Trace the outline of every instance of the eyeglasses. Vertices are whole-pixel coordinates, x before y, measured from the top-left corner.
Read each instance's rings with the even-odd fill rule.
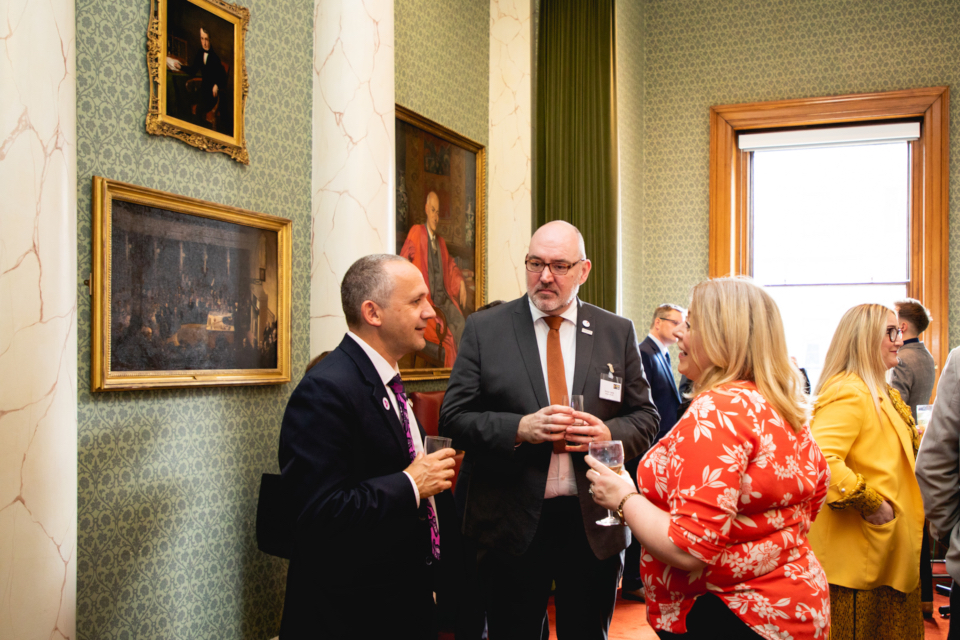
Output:
[[[553,275],[560,276],[566,275],[571,268],[577,264],[584,261],[583,259],[570,263],[562,262],[546,263],[537,259],[529,258],[525,260],[526,271],[533,273],[542,273],[544,269],[548,266]]]
[[[658,317],[658,319],[669,322],[675,327],[680,325],[682,321],[678,321],[670,318],[662,317]]]
[[[890,341],[894,343],[896,342],[898,338],[902,336],[902,330],[897,327],[888,327],[885,332]]]

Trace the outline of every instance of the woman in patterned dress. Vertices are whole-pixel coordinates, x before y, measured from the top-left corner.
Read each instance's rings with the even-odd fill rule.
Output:
[[[828,576],[833,615],[832,640],[922,639],[924,632],[920,600],[919,563],[924,517],[922,498],[914,473],[915,457],[919,441],[910,410],[886,380],[887,371],[897,365],[897,351],[903,343],[895,311],[881,305],[864,303],[845,312],[831,342],[822,371],[811,429],[828,462],[832,478],[827,497],[828,506],[811,530],[810,541]]]
[[[829,475],[825,461],[806,425],[809,413],[799,372],[789,360],[779,309],[769,295],[746,278],[721,278],[700,283],[694,288],[687,323],[678,328],[679,370],[694,382],[693,402],[678,424],[643,457],[637,476],[638,494],[629,479],[618,476],[587,456],[596,502],[619,511],[644,548],[640,569],[646,589],[648,620],[661,638],[705,639],[709,638],[826,639],[830,623],[829,593],[825,574],[809,546],[806,534],[826,495]]]

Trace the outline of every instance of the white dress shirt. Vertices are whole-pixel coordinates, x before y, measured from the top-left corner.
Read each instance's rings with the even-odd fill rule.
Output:
[[[649,332],[648,337],[651,338],[658,347],[662,355],[666,355],[668,352],[668,347],[663,344],[654,334],[650,333]]]
[[[544,498],[577,495],[577,487],[570,453],[553,453],[551,458]],[[578,305],[576,300],[561,316],[563,319],[559,331],[566,381],[566,391],[568,398],[572,395],[573,378],[576,360],[576,336]],[[533,319],[544,380],[549,394],[549,381],[547,369],[547,337],[550,330],[544,319],[548,315],[536,308],[532,301],[528,298]],[[550,398],[551,404],[560,404],[563,398]]]
[[[372,347],[350,330],[346,334],[356,341],[370,359],[382,381],[397,417],[402,422],[400,415],[396,396],[388,384],[400,371],[394,366],[390,364]],[[411,437],[415,450],[418,454],[423,451],[423,445],[418,436],[418,424],[412,410],[408,396],[408,401],[404,408],[406,412],[411,432]],[[411,483],[415,494],[418,508],[420,504],[420,498],[419,491],[415,482],[410,474],[404,471]],[[436,513],[434,498],[427,498],[434,507],[434,513]]]

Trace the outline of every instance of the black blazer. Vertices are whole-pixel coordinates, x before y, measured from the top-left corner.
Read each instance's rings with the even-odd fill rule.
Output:
[[[478,540],[481,546],[519,555],[525,552],[535,535],[542,507],[553,443],[514,445],[520,419],[549,404],[528,297],[524,296],[468,318],[441,411],[439,432],[453,438],[453,446],[466,451],[460,478],[469,477],[464,518],[464,533]],[[623,440],[626,460],[641,454],[649,447],[657,430],[658,416],[643,374],[632,321],[579,301],[573,394],[584,394],[585,410],[606,422],[613,439]],[[584,453],[572,453],[572,457],[584,525],[593,553],[602,560],[624,549],[628,541],[627,527],[601,527],[594,523],[607,513],[589,496]],[[599,399],[600,375],[608,371],[608,363],[613,365],[616,375],[624,379],[621,403]]]
[[[678,421],[677,413],[682,401],[671,369],[662,355],[659,347],[648,335],[639,347],[640,355],[646,377],[650,385],[651,396],[660,416],[660,424],[656,440],[662,439]]]
[[[293,555],[290,562],[280,637],[315,637],[317,606],[327,591],[360,588],[381,572],[399,576],[423,566],[429,553],[429,526],[418,510],[413,486],[403,471],[411,463],[404,431],[375,367],[361,347],[347,335],[336,349],[305,375],[290,398],[281,427],[279,453],[282,486],[290,497],[296,517]]]

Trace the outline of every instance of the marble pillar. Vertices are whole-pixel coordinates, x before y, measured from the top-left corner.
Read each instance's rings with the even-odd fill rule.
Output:
[[[76,605],[77,433],[77,294],[75,8],[73,0],[0,0],[0,209],[0,638],[35,639],[75,638]]]
[[[514,299],[526,291],[523,260],[530,240],[532,215],[531,116],[531,0],[491,0],[490,21],[490,117],[488,167],[489,201],[487,257],[497,256],[497,260],[489,259],[488,299]]]
[[[346,329],[340,301],[340,283],[348,267],[363,254],[396,252],[394,223],[396,172],[395,149],[394,0],[316,0],[314,22],[311,266],[311,299],[310,346],[311,356],[337,347]]]

